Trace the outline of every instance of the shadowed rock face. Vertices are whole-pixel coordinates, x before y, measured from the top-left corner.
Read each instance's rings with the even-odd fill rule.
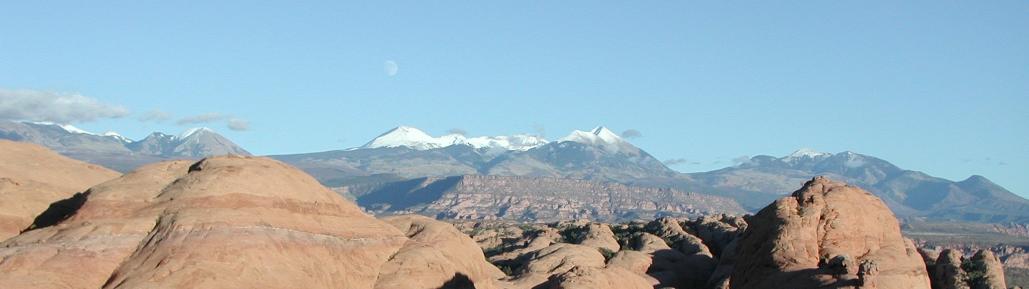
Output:
[[[5,288],[290,288],[302,283],[305,288],[371,288],[383,264],[407,239],[394,227],[370,217],[302,172],[270,159],[243,157],[214,157],[199,162],[183,161],[164,162],[146,166],[119,178],[91,188],[85,202],[69,218],[54,225],[25,232],[0,244],[0,283]]]
[[[118,173],[99,166],[89,164],[65,157],[35,144],[0,140],[0,241],[13,237],[32,224],[35,217],[46,210],[50,204],[72,197],[75,193],[84,191],[91,186],[118,177]]]
[[[409,215],[384,218],[383,220],[404,232],[409,238],[402,248],[383,266],[374,288],[391,289],[409,289],[422,288],[426,289],[455,286],[463,280],[473,284],[480,289],[496,288],[494,281],[505,276],[498,268],[486,261],[483,252],[471,238],[456,229],[452,225],[421,216]],[[454,278],[462,275],[464,279]]]
[[[735,268],[731,276],[731,288],[926,288],[930,288],[926,267],[912,243],[901,236],[897,220],[881,200],[860,189],[819,177],[809,182],[790,196],[778,200],[747,220],[750,226],[738,242]]]
[[[962,255],[959,251],[948,249],[941,252],[935,262],[932,283],[933,289],[967,289],[969,288],[966,282],[967,276],[961,267]]]

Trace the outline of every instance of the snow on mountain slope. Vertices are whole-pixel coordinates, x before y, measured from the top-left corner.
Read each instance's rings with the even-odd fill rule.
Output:
[[[404,126],[399,126],[379,136],[359,148],[407,147],[418,150],[426,150],[447,147],[453,145],[467,145],[479,149],[496,149],[525,151],[546,144],[546,140],[540,137],[528,135],[494,136],[467,137],[457,134],[450,134],[438,137],[434,137],[416,128]]]
[[[83,130],[69,124],[59,124],[51,122],[27,122],[29,123],[38,125],[55,126],[60,128],[69,133],[81,134],[96,135],[97,134]]]
[[[102,136],[104,136],[114,138],[124,143],[130,143],[134,141],[116,132],[112,131],[108,131],[102,134]]]
[[[64,131],[71,134],[78,134],[95,136],[108,137],[115,139],[123,143],[128,143],[133,141],[113,131],[109,131],[102,134],[98,134],[84,130],[69,124],[61,124],[50,122],[23,122],[23,123],[46,126],[54,127],[59,128]]]
[[[572,133],[565,137],[560,139],[559,142],[567,141],[599,146],[611,152],[615,152],[634,149],[635,147],[604,126],[598,126],[589,132],[577,130],[574,130]]]
[[[807,159],[815,159],[828,157],[834,154],[816,151],[812,149],[806,148],[801,148],[787,156],[780,158],[783,162],[789,163],[793,163],[800,160]]]
[[[467,145],[477,149],[484,149],[498,151],[525,151],[545,145],[552,142],[538,136],[523,134],[519,134],[507,136],[490,136],[468,137],[458,134],[449,134],[438,137],[434,137],[417,128],[405,126],[399,126],[388,131],[370,141],[364,145],[353,149],[360,149],[398,147],[405,147],[417,150],[425,150],[442,148],[454,145]],[[564,138],[559,139],[556,143],[568,141],[601,147],[610,152],[635,151],[635,147],[604,126],[599,126],[590,131],[584,131],[576,130]]]
[[[570,141],[591,144],[598,144],[605,143],[612,144],[624,142],[619,136],[605,127],[599,126],[588,132],[575,130],[567,136],[558,141]]]
[[[196,128],[191,128],[186,130],[179,135],[178,138],[181,139],[185,139],[197,133],[202,132],[206,132],[211,133],[215,132],[211,129],[206,127],[194,127]]]

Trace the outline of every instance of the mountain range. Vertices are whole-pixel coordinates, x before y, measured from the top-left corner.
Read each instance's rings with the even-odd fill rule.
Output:
[[[208,156],[229,154],[250,155],[249,152],[209,128],[195,128],[189,129],[178,135],[170,135],[159,132],[155,132],[141,140],[135,141],[114,132],[98,134],[89,132],[70,125],[41,122],[19,122],[8,121],[0,123],[0,139],[28,142],[41,145],[69,157],[101,165],[119,171],[126,172],[144,164],[171,159],[198,159]]]
[[[715,194],[732,195],[747,207],[758,206],[787,192],[797,183],[818,175],[825,176],[859,186],[876,194],[900,216],[955,220],[993,222],[1029,222],[1029,201],[976,174],[958,182],[928,175],[922,172],[902,169],[882,159],[848,151],[833,154],[802,150],[784,157],[756,156],[741,164],[713,171],[687,174],[676,186]]]
[[[740,164],[708,172],[681,173],[669,168],[656,158],[602,126],[586,131],[574,131],[567,136],[554,141],[531,135],[468,137],[456,133],[434,137],[416,128],[403,126],[389,130],[359,147],[322,152],[269,156],[304,170],[325,185],[340,191],[379,191],[409,182],[423,182],[457,176],[489,175],[518,178],[475,180],[479,182],[498,182],[491,188],[530,188],[537,178],[584,180],[599,184],[612,183],[638,188],[664,188],[733,198],[746,210],[754,210],[789,192],[812,177],[822,175],[859,186],[879,196],[898,216],[936,220],[1029,223],[1029,201],[980,176],[972,176],[962,181],[953,181],[898,167],[885,160],[853,152],[826,153],[803,149],[783,157],[760,155]],[[250,155],[247,151],[209,129],[191,129],[179,135],[155,133],[137,142],[113,133],[93,134],[65,125],[42,123],[0,122],[0,138],[37,143],[67,156],[126,172],[141,164],[176,158],[199,158],[212,155],[231,154]],[[433,199],[417,206],[427,206],[440,199]],[[568,191],[569,196],[583,193]]]
[[[535,137],[528,145],[511,146],[501,142],[466,141],[470,139],[510,139],[503,137],[465,138],[459,135],[449,135],[436,138],[412,127],[398,127],[383,134],[360,147],[344,150],[302,154],[271,156],[307,171],[327,185],[333,187],[364,186],[377,183],[387,188],[416,178],[470,175],[565,178],[619,183],[639,187],[671,188],[683,191],[731,197],[747,209],[754,210],[790,192],[798,185],[815,176],[826,176],[860,186],[879,196],[899,215],[905,217],[984,222],[1029,222],[1029,201],[980,176],[973,176],[958,182],[936,177],[917,171],[902,169],[882,159],[849,151],[834,154],[802,149],[783,157],[760,155],[740,164],[709,172],[679,173],[669,168],[652,156],[602,126],[589,131],[576,131],[554,142]],[[508,179],[510,186],[524,186]]]
[[[547,141],[539,137],[526,136],[465,138],[459,135],[451,135],[435,138],[415,128],[399,127],[386,132],[358,148],[323,152],[271,156],[309,172],[324,183],[337,186],[351,183],[387,179],[406,179],[429,176],[433,177],[476,174],[481,175],[492,175],[565,178],[621,182],[628,182],[642,178],[663,177],[674,177],[677,173],[649,154],[626,141],[610,130],[602,126],[589,131],[574,131],[568,136],[556,141]]]

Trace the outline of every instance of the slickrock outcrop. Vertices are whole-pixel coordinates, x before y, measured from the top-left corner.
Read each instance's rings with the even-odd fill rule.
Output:
[[[111,170],[65,157],[38,145],[28,143],[0,140],[0,241],[13,237],[33,223],[35,217],[44,212],[52,203],[70,198],[76,193],[84,191],[91,186],[115,178],[121,174]],[[66,205],[74,205],[72,200]]]
[[[790,196],[778,200],[747,220],[748,228],[739,241],[735,268],[730,281],[732,289],[778,288],[832,288],[929,289],[930,284],[924,263],[911,242],[902,237],[897,219],[881,200],[866,191],[821,177],[816,177]]]
[[[986,250],[980,250],[969,260],[966,270],[970,276],[971,289],[1002,289],[1007,288],[1003,269],[999,259],[994,255],[992,251]]]
[[[605,250],[612,253],[620,250],[620,246],[609,226],[605,224],[594,223],[590,223],[581,227],[572,229],[575,233],[573,237],[576,240],[569,240],[578,244],[599,249]]]
[[[653,262],[652,258],[649,254],[637,251],[628,250],[624,250],[616,253],[607,263],[607,267],[617,267],[639,274],[646,274]]]
[[[659,280],[661,285],[685,288],[698,288],[706,283],[711,273],[714,269],[715,263],[709,254],[704,254],[706,247],[702,250],[691,250],[687,253],[669,246],[665,239],[649,233],[637,233],[629,240],[627,248],[651,255],[652,264],[646,272],[651,276]],[[691,246],[681,246],[680,248],[697,247],[698,243]],[[677,243],[685,242],[681,240]]]
[[[688,226],[703,242],[715,256],[720,256],[727,245],[737,238],[737,236],[745,230],[747,226],[745,220],[741,217],[721,214],[715,215],[703,216],[695,220],[685,222]]]
[[[542,227],[529,230],[523,232],[523,237],[509,244],[504,244],[499,247],[492,249],[487,249],[487,251],[498,250],[498,252],[494,252],[486,258],[493,264],[505,264],[519,267],[526,255],[548,247],[562,239],[560,232],[556,229],[548,227]]]
[[[651,222],[646,225],[645,230],[666,240],[674,248],[682,253],[687,255],[698,254],[712,257],[711,252],[703,242],[703,240],[685,230],[676,219],[667,217],[662,217]]]
[[[301,285],[306,288],[372,288],[381,265],[403,245],[406,239],[396,228],[366,215],[358,207],[318,184],[312,177],[272,159],[230,156],[209,158],[198,162],[176,161],[153,164],[87,190],[82,208],[67,213],[72,215],[58,224],[25,232],[0,244],[0,283],[5,288],[289,288]]]
[[[563,243],[558,243],[523,256],[523,264],[517,273],[518,277],[513,283],[519,288],[533,288],[547,282],[550,277],[567,272],[576,267],[604,268],[606,264],[603,255],[595,248],[578,245]]]
[[[614,267],[603,268],[587,267],[575,267],[571,270],[557,275],[550,279],[548,288],[555,289],[650,289],[654,288],[652,283],[645,278],[641,276],[620,268]]]
[[[524,272],[552,274],[569,271],[575,266],[594,267],[603,268],[606,264],[603,255],[595,248],[571,244],[560,243],[552,245],[535,253],[525,265]]]
[[[482,251],[473,240],[449,224],[422,216],[412,215],[386,217],[382,220],[405,232],[409,239],[404,245],[382,268],[375,288],[390,289],[432,289],[439,288],[456,276],[463,275],[478,289],[495,288],[494,281],[505,276],[498,268],[487,262]]]

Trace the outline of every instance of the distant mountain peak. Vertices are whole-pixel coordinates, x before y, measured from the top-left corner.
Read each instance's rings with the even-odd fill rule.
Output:
[[[522,134],[507,136],[491,136],[469,137],[458,134],[449,134],[438,137],[434,137],[417,128],[406,126],[399,126],[382,134],[359,148],[363,149],[378,148],[405,147],[417,150],[425,150],[448,147],[454,145],[467,145],[477,149],[519,150],[523,151],[549,143],[544,139],[537,136]]]
[[[136,152],[141,152],[145,154],[162,156],[167,157],[177,157],[181,156],[192,157],[203,157],[207,156],[231,154],[244,155],[250,155],[250,153],[210,128],[201,127],[187,129],[179,135],[171,135],[159,132],[152,133],[144,139],[126,144],[129,149]]]
[[[826,158],[833,156],[833,154],[824,152],[817,151],[813,149],[807,148],[800,148],[792,153],[779,159],[781,161],[790,164],[794,164],[806,160],[818,160]]]
[[[439,147],[439,143],[437,139],[433,137],[421,130],[413,127],[405,126],[398,126],[378,136],[361,147],[364,148],[399,147],[405,146],[415,149],[429,149]]]
[[[630,151],[637,150],[633,145],[626,141],[609,129],[603,126],[598,126],[590,131],[575,130],[567,136],[558,140],[561,142],[572,142],[601,147],[610,152]]]
[[[809,157],[811,158],[827,156],[831,156],[833,154],[824,152],[817,151],[813,149],[807,148],[800,148],[789,155],[785,158],[796,158]]]
[[[194,127],[196,128],[191,128],[184,131],[180,134],[178,136],[179,139],[184,139],[194,135],[194,134],[209,133],[213,133],[215,132],[211,129],[206,127]]]
[[[610,144],[617,144],[625,141],[614,132],[603,126],[598,126],[588,132],[579,130],[575,130],[567,136],[559,140],[562,141],[569,141],[590,144],[599,144],[603,143]]]

